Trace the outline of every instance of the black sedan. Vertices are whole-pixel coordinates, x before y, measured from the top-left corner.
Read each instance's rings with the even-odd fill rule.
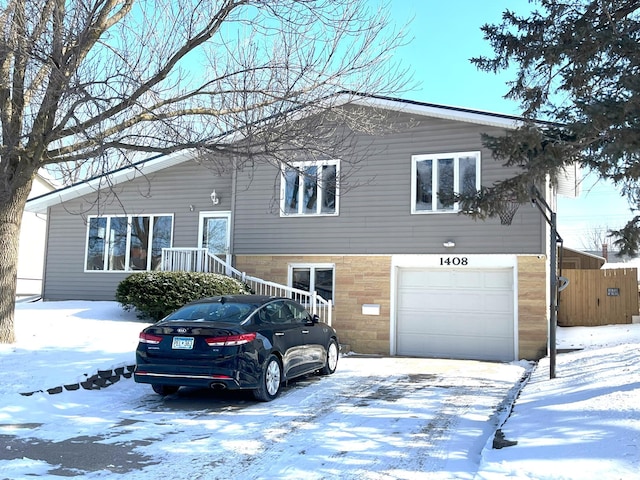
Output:
[[[135,382],[151,384],[155,392],[162,395],[173,394],[182,386],[236,389],[251,389],[258,400],[270,401],[278,395],[282,383],[295,377],[316,372],[327,375],[335,371],[340,353],[337,332],[329,325],[319,322],[317,316],[313,316],[300,304],[289,299],[256,295],[231,295],[203,299],[188,304],[141,332],[136,354]]]

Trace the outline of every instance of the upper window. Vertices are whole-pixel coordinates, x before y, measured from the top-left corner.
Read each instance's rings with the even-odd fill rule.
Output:
[[[281,215],[291,216],[296,215],[338,215],[338,207],[339,159],[330,161],[308,162],[298,162],[282,166],[281,185]]]
[[[480,188],[480,152],[461,152],[461,153],[418,155],[412,156],[412,213],[456,212],[460,209],[457,203],[448,201],[446,195],[461,194],[472,194]],[[445,193],[445,197],[441,198],[440,193]]]
[[[121,216],[89,217],[88,227],[85,270],[120,271],[153,270],[160,268],[162,249],[171,247],[173,217],[169,215],[134,216]]]

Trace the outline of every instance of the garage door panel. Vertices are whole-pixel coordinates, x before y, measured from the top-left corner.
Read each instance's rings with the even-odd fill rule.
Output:
[[[512,323],[503,319],[484,313],[475,313],[474,315],[465,317],[453,312],[430,312],[426,314],[419,312],[411,312],[411,321],[405,320],[400,330],[404,333],[414,335],[444,335],[457,336],[462,335],[485,336],[499,336],[503,338],[512,338]]]
[[[513,313],[513,292],[490,292],[464,291],[460,292],[448,290],[449,291],[429,292],[407,292],[401,293],[398,297],[399,309],[409,312],[412,311],[417,312],[424,311],[426,305],[429,307],[429,311],[451,311],[452,309],[457,312],[471,314],[478,312],[490,312],[498,314]]]
[[[513,356],[512,350],[503,337],[487,337],[483,339],[482,343],[478,343],[477,338],[470,336],[459,336],[454,346],[449,342],[450,338],[433,336],[424,339],[414,335],[401,339],[405,345],[405,349],[402,355],[412,356],[446,358],[477,359],[496,361],[503,361]]]
[[[514,360],[514,314],[513,269],[461,270],[425,270],[401,269],[398,276],[396,342],[396,350],[399,355],[497,360]]]
[[[455,277],[451,271],[433,271],[429,273],[418,270],[408,270],[403,273],[402,278],[399,279],[399,286],[402,288],[408,288],[412,287],[420,289],[424,289],[425,287],[438,288],[442,288],[453,287],[455,284]]]
[[[489,271],[484,273],[483,278],[483,289],[509,290],[513,290],[513,277],[510,271],[508,275],[503,274],[505,272],[493,271]]]

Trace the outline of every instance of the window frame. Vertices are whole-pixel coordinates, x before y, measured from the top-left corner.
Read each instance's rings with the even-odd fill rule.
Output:
[[[340,166],[341,162],[338,158],[330,160],[304,161],[285,163],[281,164],[280,181],[280,217],[308,217],[339,216]],[[286,206],[287,181],[286,176],[287,171],[293,170],[297,170],[299,186],[303,184],[307,175],[303,172],[310,167],[317,167],[316,178],[317,199],[316,202],[316,212],[304,212],[304,188],[298,188],[297,212],[289,212]],[[324,166],[335,166],[336,171],[335,176],[335,180],[334,207],[333,212],[323,212],[322,207],[326,190],[322,184],[321,171]]]
[[[454,202],[452,208],[445,209],[438,206],[438,195],[439,171],[437,164],[439,160],[453,160],[453,193],[461,193],[458,189],[460,182],[460,161],[462,158],[475,157],[475,187],[477,192],[481,186],[481,151],[465,151],[459,152],[411,155],[411,191],[410,195],[411,210],[411,214],[435,214],[458,213],[460,210],[459,202]],[[432,188],[431,197],[431,210],[417,208],[417,195],[418,163],[425,161],[432,161],[431,176],[432,174],[431,182]]]
[[[288,266],[288,276],[287,285],[292,288],[298,288],[293,286],[293,274],[295,269],[310,269],[310,277],[309,294],[318,289],[315,286],[315,269],[331,269],[332,273],[332,298],[330,299],[325,298],[325,300],[330,300],[335,305],[335,289],[336,269],[334,263],[290,263]]]
[[[83,269],[85,273],[124,273],[153,271],[151,268],[153,259],[154,229],[157,219],[161,217],[171,217],[171,226],[169,234],[170,243],[169,248],[173,246],[173,240],[175,220],[173,213],[154,213],[152,214],[135,214],[119,215],[115,214],[103,215],[91,215],[87,217],[84,259]],[[147,258],[145,269],[131,269],[132,223],[134,218],[149,218],[149,234]],[[109,244],[108,240],[111,229],[111,223],[113,218],[126,219],[126,231],[124,263],[124,269],[109,269]],[[92,219],[105,219],[106,223],[103,241],[104,242],[102,251],[103,261],[101,269],[88,269],[90,232]]]

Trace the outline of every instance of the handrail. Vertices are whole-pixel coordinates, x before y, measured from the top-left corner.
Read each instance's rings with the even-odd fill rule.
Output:
[[[163,248],[160,269],[166,271],[193,271],[226,275],[247,284],[255,294],[264,295],[286,297],[297,301],[309,309],[312,314],[316,314],[325,322],[331,326],[332,320],[332,302],[318,295],[316,291],[311,292],[272,282],[248,275],[238,270],[227,262],[212,254],[205,248]]]

